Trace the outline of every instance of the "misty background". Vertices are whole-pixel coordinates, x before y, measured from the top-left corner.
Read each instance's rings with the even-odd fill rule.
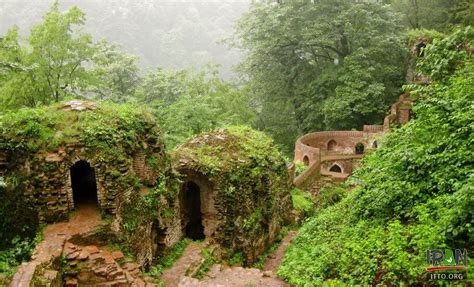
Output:
[[[86,32],[91,33],[96,40],[104,38],[111,42],[119,43],[128,52],[138,56],[140,65],[145,71],[158,66],[168,69],[178,69],[188,67],[200,68],[211,62],[220,65],[220,77],[229,79],[235,76],[232,70],[232,66],[240,61],[242,54],[240,50],[230,48],[221,41],[231,36],[233,32],[233,25],[245,11],[249,9],[250,1],[243,0],[237,1],[206,1],[188,0],[184,1],[172,0],[163,1],[155,0],[61,0],[60,5],[61,10],[66,10],[72,6],[76,6],[86,13]],[[1,0],[0,5],[0,34],[3,34],[14,25],[18,26],[22,35],[26,35],[31,26],[42,22],[42,16],[51,8],[52,0]]]

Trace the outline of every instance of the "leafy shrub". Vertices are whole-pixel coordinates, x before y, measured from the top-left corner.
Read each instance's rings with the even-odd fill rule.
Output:
[[[7,188],[3,178],[0,178],[0,250],[6,249],[15,246],[17,241],[21,239],[27,241],[35,237],[39,227],[39,221],[38,214],[30,204],[28,204],[23,196],[21,185],[14,188]]]
[[[305,165],[304,162],[299,161],[296,161],[294,162],[295,166],[295,177],[296,177],[302,174],[302,173],[309,167]]]
[[[310,214],[314,207],[314,203],[313,202],[310,194],[297,188],[294,188],[291,193],[292,198],[293,206],[296,210],[303,213],[307,215]]]
[[[360,185],[340,202],[322,210],[303,227],[293,244],[288,250],[278,274],[293,284],[299,286],[319,286],[334,281],[350,285],[432,285],[436,282],[426,282],[426,250],[433,248],[466,248],[471,254],[474,229],[474,198],[473,151],[472,147],[474,110],[472,104],[474,81],[474,65],[470,54],[474,37],[472,28],[465,28],[442,40],[435,41],[425,49],[426,55],[418,65],[421,71],[433,80],[430,86],[411,86],[412,93],[418,100],[414,108],[415,119],[400,129],[391,131],[384,140],[384,145],[364,159],[361,167],[354,175]]]
[[[321,188],[318,194],[314,199],[315,209],[320,210],[332,205],[336,204],[344,198],[345,198],[348,193],[348,186],[344,185],[334,184],[336,185],[326,186]]]

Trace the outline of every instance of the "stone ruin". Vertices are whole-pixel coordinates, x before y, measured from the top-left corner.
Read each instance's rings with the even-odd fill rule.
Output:
[[[194,138],[179,148],[175,154],[175,167],[182,176],[182,185],[179,196],[181,212],[180,211],[182,229],[186,236],[196,239],[205,239],[220,246],[224,257],[238,252],[242,252],[246,264],[252,264],[275,240],[281,227],[289,222],[292,206],[286,164],[268,138],[262,134],[248,129],[241,130],[230,128],[221,130]]]
[[[281,227],[289,222],[291,212],[282,214],[281,210],[291,210],[290,184],[285,162],[268,137],[249,129],[227,129],[194,138],[177,150],[172,158],[166,151],[154,118],[145,110],[134,107],[95,103],[84,101],[72,101],[52,106],[33,109],[25,109],[15,113],[5,113],[0,126],[0,174],[10,186],[22,186],[23,197],[38,213],[40,222],[55,222],[68,220],[72,211],[80,209],[85,205],[95,205],[103,217],[111,219],[109,228],[114,238],[118,238],[136,257],[139,266],[148,266],[155,257],[165,255],[177,242],[185,237],[204,240],[218,251],[218,256],[225,259],[240,251],[246,264],[252,264],[275,240]]]

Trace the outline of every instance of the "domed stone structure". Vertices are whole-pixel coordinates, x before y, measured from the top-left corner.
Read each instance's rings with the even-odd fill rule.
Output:
[[[275,239],[281,226],[289,219],[292,208],[289,188],[288,171],[284,160],[273,144],[272,140],[262,133],[247,128],[231,127],[195,137],[179,148],[175,153],[175,167],[183,176],[179,198],[182,235],[195,239],[205,239],[220,246],[230,254],[241,252],[247,265],[253,263]]]

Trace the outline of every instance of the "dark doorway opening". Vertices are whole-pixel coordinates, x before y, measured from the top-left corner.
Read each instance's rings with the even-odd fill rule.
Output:
[[[309,166],[309,160],[308,156],[304,156],[303,161],[303,162],[305,166]]]
[[[336,150],[337,144],[335,140],[330,140],[327,145],[327,151],[334,151]]]
[[[334,164],[330,169],[329,171],[332,172],[342,173],[342,169],[341,168],[338,164]]]
[[[418,57],[423,57],[424,55],[424,48],[426,48],[426,44],[422,42],[417,44],[415,50],[417,58]]]
[[[182,195],[182,207],[184,228],[185,236],[190,238],[194,240],[200,240],[205,238],[204,231],[204,227],[202,224],[202,218],[200,193],[200,188],[195,182],[189,181],[183,186]]]
[[[363,144],[361,143],[357,143],[355,147],[355,153],[358,154],[363,154],[364,152],[364,148],[365,148]]]
[[[92,203],[97,205],[98,200],[95,173],[94,169],[90,165],[87,161],[82,160],[77,162],[72,166],[70,170],[72,190],[73,190],[73,198],[75,206],[77,207],[83,204],[88,204]]]

